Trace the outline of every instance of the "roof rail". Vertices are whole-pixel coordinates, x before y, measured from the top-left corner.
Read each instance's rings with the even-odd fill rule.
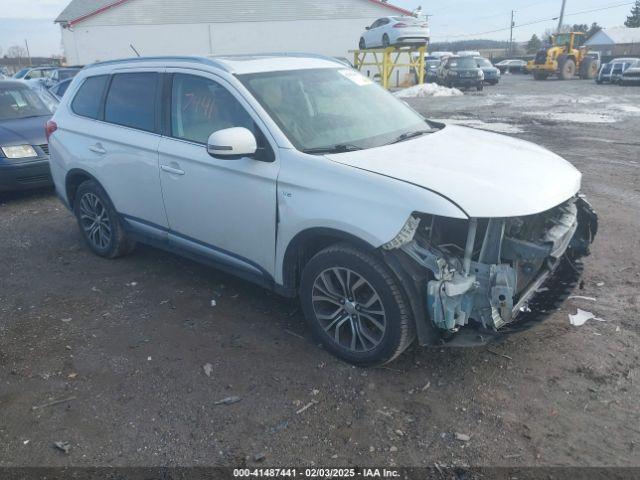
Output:
[[[137,57],[109,60],[101,62],[97,62],[87,66],[85,69],[104,66],[131,63],[141,63],[159,61],[186,62],[204,64],[216,67],[229,73],[228,67],[222,63],[210,57],[198,56],[149,56],[147,57]]]
[[[319,54],[304,52],[264,52],[266,53],[246,54],[211,55],[209,55],[205,58],[214,59],[220,59],[222,60],[226,58],[231,60],[235,58],[249,58],[272,57],[283,57],[306,58],[313,58],[320,59],[342,64],[340,61],[333,57]]]

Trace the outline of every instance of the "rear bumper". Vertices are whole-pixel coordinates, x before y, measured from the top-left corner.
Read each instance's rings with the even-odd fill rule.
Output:
[[[53,184],[48,159],[42,159],[31,162],[19,164],[0,164],[0,192],[24,190],[35,188],[47,187]]]
[[[457,78],[451,82],[454,87],[468,87],[480,85],[484,81],[478,78]]]

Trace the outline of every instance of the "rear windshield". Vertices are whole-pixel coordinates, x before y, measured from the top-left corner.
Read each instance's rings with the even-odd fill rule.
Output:
[[[472,69],[478,67],[476,61],[473,57],[461,57],[459,58],[451,59],[449,62],[449,67],[457,69]]]
[[[0,120],[16,119],[50,115],[52,112],[44,103],[37,94],[37,93],[27,87],[6,87],[0,89]]]

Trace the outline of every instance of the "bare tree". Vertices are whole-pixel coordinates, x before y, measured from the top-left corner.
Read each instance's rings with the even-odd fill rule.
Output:
[[[7,57],[12,58],[22,59],[22,58],[26,57],[27,54],[25,48],[20,46],[13,46],[9,48],[8,47],[6,54]]]

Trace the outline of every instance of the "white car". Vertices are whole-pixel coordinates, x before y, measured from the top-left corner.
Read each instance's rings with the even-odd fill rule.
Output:
[[[280,55],[207,58],[144,58],[100,63],[79,72],[47,127],[51,156],[51,169],[58,195],[75,215],[88,248],[109,259],[129,254],[140,241],[199,260],[290,297],[299,297],[309,328],[326,349],[346,361],[363,366],[383,364],[397,357],[416,337],[421,345],[487,340],[528,325],[527,304],[533,310],[543,283],[555,280],[565,259],[577,270],[576,259],[586,254],[597,229],[596,216],[580,195],[581,175],[571,164],[542,147],[505,136],[429,121],[363,75],[328,57],[285,54]]]
[[[361,50],[373,48],[386,48],[391,46],[414,45],[424,45],[429,42],[430,32],[428,25],[424,20],[413,17],[403,16],[397,17],[385,17],[377,20],[363,32],[359,41],[359,47]]]

